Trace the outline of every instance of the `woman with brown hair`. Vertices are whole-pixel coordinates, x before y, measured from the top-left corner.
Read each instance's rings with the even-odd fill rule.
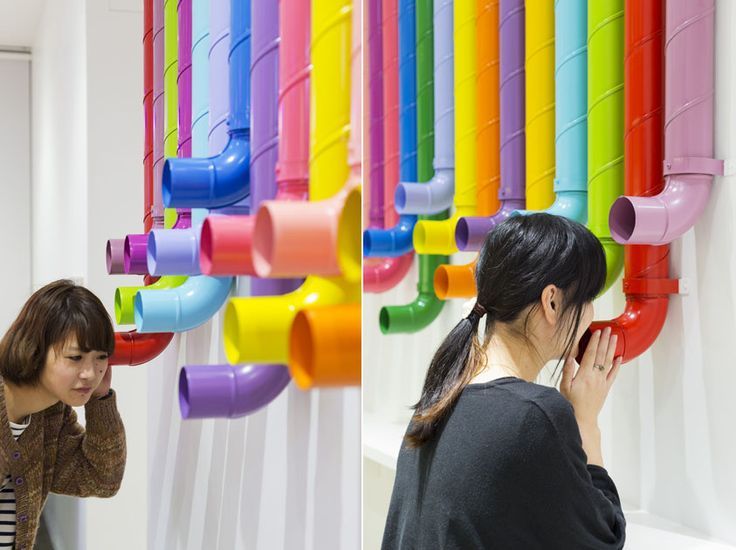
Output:
[[[484,549],[622,549],[626,524],[616,487],[603,466],[597,417],[620,368],[621,358],[614,358],[617,340],[607,332],[593,334],[576,371],[579,342],[593,319],[593,300],[605,286],[606,262],[602,245],[586,227],[565,218],[546,214],[535,214],[506,220],[487,236],[476,266],[477,301],[471,313],[457,324],[435,353],[399,455],[395,483],[383,540],[383,550],[426,549],[461,550]],[[534,383],[542,368],[553,360],[564,364],[560,389]],[[477,337],[482,318],[486,318],[483,341]]]
[[[111,388],[111,371],[107,361],[114,350],[114,331],[109,317],[100,300],[88,290],[65,279],[47,284],[31,296],[0,343],[0,525],[0,548],[29,549],[33,547],[42,508],[49,492],[82,497],[110,497],[117,493],[123,477],[126,455],[124,427],[116,406],[115,392]],[[73,407],[85,406],[86,429],[79,424]]]

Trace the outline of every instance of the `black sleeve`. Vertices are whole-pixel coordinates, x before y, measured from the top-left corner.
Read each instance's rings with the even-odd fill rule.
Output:
[[[533,411],[533,434],[529,432],[532,458],[540,463],[540,467],[532,469],[529,491],[541,500],[533,506],[539,510],[540,532],[548,541],[555,541],[555,548],[620,550],[624,546],[626,524],[616,487],[604,468],[587,464],[587,459],[572,408],[564,397],[558,394],[560,401],[554,398],[537,403]]]

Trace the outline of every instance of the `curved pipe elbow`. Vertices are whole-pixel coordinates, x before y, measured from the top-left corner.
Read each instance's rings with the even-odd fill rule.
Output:
[[[189,228],[187,229],[154,229],[148,234],[147,245],[147,270],[152,275],[199,275],[199,228]]]
[[[625,311],[617,318],[610,321],[594,321],[581,339],[577,359],[579,363],[594,331],[603,329],[608,326],[612,329],[611,335],[618,335],[617,348],[614,356],[623,356],[623,363],[627,363],[638,357],[650,348],[663,328],[666,319],[669,299],[667,296],[639,296],[635,297],[627,296]]]
[[[340,278],[326,278],[309,276],[300,288],[288,294],[277,296],[230,298],[225,310],[223,335],[224,347],[228,362],[232,364],[247,363],[265,364],[270,363],[286,364],[288,360],[288,347],[291,324],[298,311],[308,306],[319,305],[330,305],[360,301],[360,285],[348,283]]]
[[[117,324],[131,324],[135,323],[134,306],[135,295],[142,289],[160,290],[172,288],[182,285],[187,280],[187,276],[167,276],[161,278],[153,284],[148,286],[122,287],[118,287],[115,292],[114,304],[116,320]]]
[[[444,305],[433,293],[424,292],[418,294],[417,298],[410,304],[399,306],[386,306],[381,309],[379,315],[379,326],[382,334],[415,333],[430,325],[440,314]]]
[[[404,278],[410,269],[413,263],[414,253],[409,253],[402,256],[387,258],[367,258],[363,265],[363,283],[364,291],[370,293],[383,293],[397,286]]]
[[[475,273],[476,259],[470,263],[461,265],[456,265],[442,264],[435,270],[433,282],[435,293],[440,300],[444,300],[456,298],[470,298],[476,296],[477,292],[475,278]]]
[[[399,219],[397,225],[389,229],[368,229],[363,232],[363,253],[365,257],[398,257],[413,251],[413,231],[418,219],[416,215],[402,215]]]
[[[627,196],[619,197],[612,206],[609,215],[609,225],[613,239],[620,244],[639,244],[662,245],[667,244],[679,238],[697,222],[706,206],[710,195],[712,175],[691,175],[668,176],[664,190],[658,195],[649,197]]]
[[[182,159],[170,158],[165,161],[162,176],[162,196],[165,207],[216,208],[227,207],[249,196],[250,185],[249,176],[250,152],[250,139],[248,131],[230,131],[230,139],[224,150],[219,155],[204,159]]]
[[[179,402],[182,419],[209,418],[237,418],[251,414],[271,403],[288,385],[291,379],[287,367],[283,365],[187,365],[180,370],[179,381]]]
[[[513,211],[524,207],[524,200],[510,199],[504,201],[499,209],[493,216],[487,217],[462,217],[459,219],[455,229],[455,239],[457,248],[462,251],[479,251],[482,246],[487,234],[494,229],[498,225],[507,219]]]
[[[359,303],[325,306],[311,306],[298,312],[291,326],[289,341],[289,371],[297,386],[303,390],[319,387],[339,387],[361,385],[361,307]]]
[[[554,202],[549,208],[540,211],[524,210],[517,210],[511,213],[512,217],[516,216],[533,214],[538,213],[545,213],[564,217],[582,224],[587,224],[588,212],[587,191],[563,191],[558,193]]]
[[[253,236],[253,261],[256,274],[261,278],[290,277],[298,277],[307,275],[338,276],[341,272],[337,253],[339,220],[346,196],[341,193],[331,199],[313,202],[275,201],[263,201],[256,215]]]
[[[252,246],[253,233],[255,226],[255,216],[242,216],[216,215],[207,217],[203,224],[200,238],[199,265],[202,273],[206,275],[247,275],[252,276],[256,274],[253,263]]]
[[[135,294],[134,315],[136,326],[139,332],[183,332],[198,327],[210,319],[226,301],[231,289],[233,279],[229,277],[216,277],[199,276],[189,278],[185,283],[178,287],[166,290],[152,290],[144,289]]]
[[[106,246],[106,266],[108,274],[125,274],[124,265],[124,239],[108,239]]]
[[[455,191],[454,170],[448,169],[442,169],[436,171],[432,179],[425,183],[417,183],[401,182],[397,185],[394,198],[395,208],[399,214],[411,214],[430,215],[444,211],[452,206]]]
[[[135,331],[127,332],[115,332],[115,349],[113,354],[107,363],[112,366],[119,365],[137,366],[148,362],[154,359],[164,351],[174,337],[173,333],[157,333],[141,334]]]

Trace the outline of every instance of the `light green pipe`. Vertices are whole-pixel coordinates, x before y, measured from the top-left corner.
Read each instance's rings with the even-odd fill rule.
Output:
[[[178,23],[177,0],[164,0],[164,23],[165,27],[164,34],[165,39],[164,48],[164,99],[165,103],[164,126],[165,130],[164,145],[164,158],[176,158],[178,143],[178,88],[177,84],[178,70]],[[172,228],[177,221],[177,213],[175,208],[166,208],[164,215],[164,228]],[[153,183],[161,186],[161,181]]]
[[[434,173],[432,162],[434,158],[434,96],[433,49],[433,0],[417,0],[416,5],[417,118],[417,173],[419,181],[429,181]],[[413,333],[425,328],[435,320],[442,310],[444,303],[435,296],[433,281],[434,273],[438,266],[449,262],[448,256],[417,254],[419,269],[417,289],[419,293],[412,303],[399,306],[386,306],[381,309],[379,316],[380,328],[383,334]],[[418,220],[440,220],[447,219],[448,211],[429,216],[419,216]]]
[[[624,44],[624,0],[589,0],[588,7],[588,208],[589,215],[588,227],[598,237],[605,251],[607,267],[606,283],[602,295],[617,280],[623,269],[624,259],[623,246],[613,241],[608,222],[609,212],[614,201],[624,193]]]

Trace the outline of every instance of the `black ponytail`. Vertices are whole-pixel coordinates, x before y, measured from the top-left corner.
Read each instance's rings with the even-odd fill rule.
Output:
[[[571,352],[585,304],[591,302],[604,287],[606,276],[606,260],[603,248],[597,238],[583,225],[559,216],[538,213],[510,218],[488,234],[479,255],[475,274],[478,299],[472,312],[455,326],[438,348],[429,366],[420,400],[414,406],[414,413],[406,438],[409,447],[419,447],[431,439],[452,410],[463,389],[486,365],[485,351],[496,322],[513,323],[528,306],[533,305],[527,315],[520,335],[529,342],[526,332],[529,318],[539,303],[542,290],[551,283],[564,291],[565,297],[560,316],[568,321],[559,325],[566,334],[563,357]],[[487,313],[483,342],[479,341],[478,330],[481,317]]]

